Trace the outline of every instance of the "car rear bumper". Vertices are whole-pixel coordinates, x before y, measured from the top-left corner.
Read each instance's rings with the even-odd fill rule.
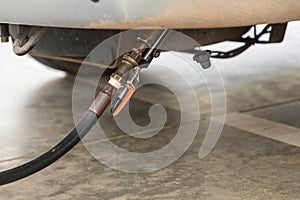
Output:
[[[246,1],[236,0],[162,0],[101,0],[97,3],[90,0],[30,0],[24,1],[16,0],[5,0],[1,2],[0,11],[0,23],[20,24],[44,26],[59,27],[82,28],[109,29],[128,29],[146,27],[183,28],[209,28],[232,27],[246,26],[265,23],[282,23],[300,19],[300,0],[250,0]]]

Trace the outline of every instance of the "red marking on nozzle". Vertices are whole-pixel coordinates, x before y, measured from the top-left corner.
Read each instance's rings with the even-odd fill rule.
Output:
[[[126,86],[128,90],[128,93],[127,94],[122,101],[118,107],[114,112],[113,115],[114,117],[118,115],[125,106],[130,99],[134,93],[135,91],[134,87],[128,84]]]

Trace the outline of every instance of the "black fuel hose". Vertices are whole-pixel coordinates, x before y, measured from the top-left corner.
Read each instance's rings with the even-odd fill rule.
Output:
[[[102,115],[106,108],[110,105],[112,93],[115,88],[108,83],[104,88],[98,95],[89,109],[82,118],[76,126],[71,130],[67,136],[56,145],[45,153],[34,159],[17,167],[0,172],[0,186],[11,183],[18,180],[22,179],[35,173],[45,168],[53,163],[64,155],[74,147],[89,131],[97,121],[98,118]],[[116,71],[112,76],[116,76],[121,77],[128,71],[132,69],[138,65],[142,60],[142,55],[145,50],[146,49],[152,46],[152,44],[150,45],[144,40],[140,40],[142,41],[138,49],[142,51],[137,53],[136,50],[132,50],[131,53],[122,58],[127,62],[120,62],[121,64]],[[160,35],[166,36],[167,30],[159,31],[153,30],[149,35],[150,41],[156,41],[157,39],[161,42]],[[143,64],[149,64],[153,58],[151,55],[150,58],[146,58],[146,62]],[[151,50],[155,48],[149,49]]]
[[[52,148],[40,156],[26,163],[14,168],[1,172],[0,173],[0,185],[5,185],[24,178],[33,174],[45,168],[53,163],[60,158],[70,150],[80,141],[82,137],[84,137],[93,126],[96,122],[98,118],[96,114],[91,111],[87,111],[83,117],[79,122],[69,133],[65,138]]]
[[[11,183],[29,176],[47,167],[56,161],[64,155],[74,147],[89,131],[94,125],[98,119],[103,113],[110,103],[113,89],[109,84],[99,94],[93,103],[90,108],[84,115],[78,123],[68,134],[68,135],[52,148],[43,154],[36,158],[28,162],[14,168],[4,171],[0,172],[0,186]]]

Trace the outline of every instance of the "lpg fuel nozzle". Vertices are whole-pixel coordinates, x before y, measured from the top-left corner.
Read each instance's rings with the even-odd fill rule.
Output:
[[[117,116],[125,106],[130,99],[133,95],[136,89],[136,87],[139,82],[139,74],[141,69],[139,67],[135,67],[135,68],[131,70],[128,72],[128,76],[125,83],[123,84],[121,88],[117,90],[112,101],[111,108],[110,110],[113,115],[113,116]]]

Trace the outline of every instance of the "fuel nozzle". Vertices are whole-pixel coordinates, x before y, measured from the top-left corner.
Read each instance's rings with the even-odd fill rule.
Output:
[[[108,84],[115,88],[116,91],[113,97],[110,110],[113,116],[117,116],[125,106],[135,92],[137,84],[139,83],[139,74],[141,69],[138,65],[142,64],[147,67],[151,62],[154,57],[158,57],[160,50],[160,46],[166,37],[168,33],[168,29],[165,30],[153,31],[152,30],[146,38],[139,37],[138,40],[140,44],[138,48],[132,49],[129,53],[124,55],[121,60],[120,65],[117,69],[111,76]]]
[[[128,74],[127,79],[125,76],[124,78],[125,82],[121,87],[121,88],[116,91],[112,101],[111,108],[110,110],[113,115],[113,116],[117,116],[125,106],[130,99],[133,95],[136,89],[136,87],[139,82],[139,74],[141,69],[138,67],[136,67],[128,72]]]

